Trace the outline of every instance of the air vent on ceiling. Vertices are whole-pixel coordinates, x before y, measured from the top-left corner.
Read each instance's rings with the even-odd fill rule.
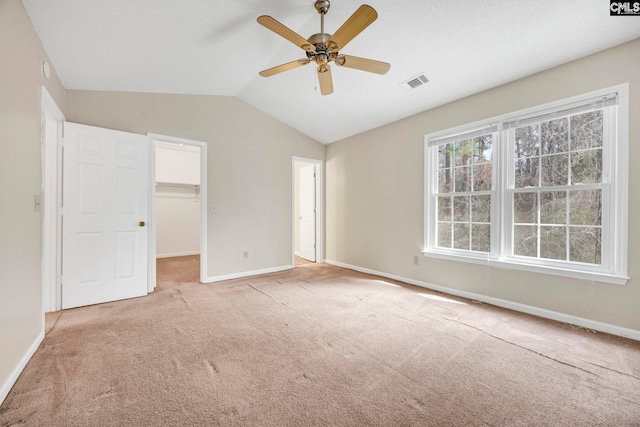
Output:
[[[429,81],[423,73],[419,74],[419,75],[412,77],[405,81],[401,83],[400,82],[400,86],[407,90],[410,90],[415,89],[429,82]]]

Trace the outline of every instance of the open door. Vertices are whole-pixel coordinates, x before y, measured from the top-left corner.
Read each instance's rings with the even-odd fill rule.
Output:
[[[62,305],[63,309],[147,295],[149,176],[149,139],[145,136],[66,122],[65,126],[63,182],[63,266]]]
[[[299,178],[300,194],[299,198],[300,202],[300,257],[312,261],[316,262],[316,210],[315,165],[312,164],[301,168]]]

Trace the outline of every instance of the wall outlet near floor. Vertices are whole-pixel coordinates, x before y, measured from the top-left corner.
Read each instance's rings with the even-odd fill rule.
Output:
[[[243,258],[247,259],[248,257],[248,251],[244,250],[246,251],[243,251]]]
[[[413,264],[415,265],[419,265],[419,257],[418,255],[414,255],[413,258]]]

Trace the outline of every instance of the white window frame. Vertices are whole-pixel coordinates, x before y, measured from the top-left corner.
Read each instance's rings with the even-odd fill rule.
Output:
[[[530,271],[580,279],[622,285],[627,283],[628,174],[629,117],[628,112],[628,83],[596,91],[446,130],[425,135],[424,144],[425,152],[424,239],[423,254],[429,257],[474,263],[487,264],[510,269]],[[594,265],[510,255],[512,251],[512,225],[513,166],[513,147],[506,124],[513,121],[563,110],[586,101],[613,94],[617,94],[617,108],[611,109],[612,114],[604,113],[604,130],[607,134],[603,149],[603,160],[605,165],[601,187],[603,188],[602,265]],[[438,142],[488,126],[495,122],[499,123],[499,131],[494,135],[493,152],[493,185],[491,193],[491,253],[437,247],[435,243],[437,234],[436,223],[437,218],[436,205],[437,180]]]
[[[425,237],[426,247],[422,252],[445,257],[460,257],[472,260],[486,260],[490,258],[495,258],[498,254],[496,250],[498,242],[497,233],[491,232],[491,252],[486,252],[440,247],[436,246],[437,232],[437,216],[438,178],[437,174],[438,168],[438,152],[437,147],[447,143],[469,138],[473,136],[479,136],[489,134],[493,135],[492,153],[495,154],[499,144],[499,123],[495,120],[487,120],[427,135],[425,139],[425,192]],[[491,229],[494,229],[499,212],[494,201],[498,197],[495,184],[497,171],[495,157],[492,160],[492,187],[490,191],[491,201]],[[449,193],[455,196],[455,192]]]

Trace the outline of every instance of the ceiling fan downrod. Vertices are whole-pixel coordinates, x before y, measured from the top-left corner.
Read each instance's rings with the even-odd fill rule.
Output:
[[[319,66],[318,72],[325,72],[327,64],[335,59],[337,52],[331,52],[327,47],[326,42],[330,39],[331,35],[324,32],[324,18],[330,7],[330,0],[317,0],[314,5],[316,9],[321,16],[321,31],[309,37],[308,41],[316,47],[315,52],[311,52],[307,51],[307,57],[311,60],[316,62]]]

